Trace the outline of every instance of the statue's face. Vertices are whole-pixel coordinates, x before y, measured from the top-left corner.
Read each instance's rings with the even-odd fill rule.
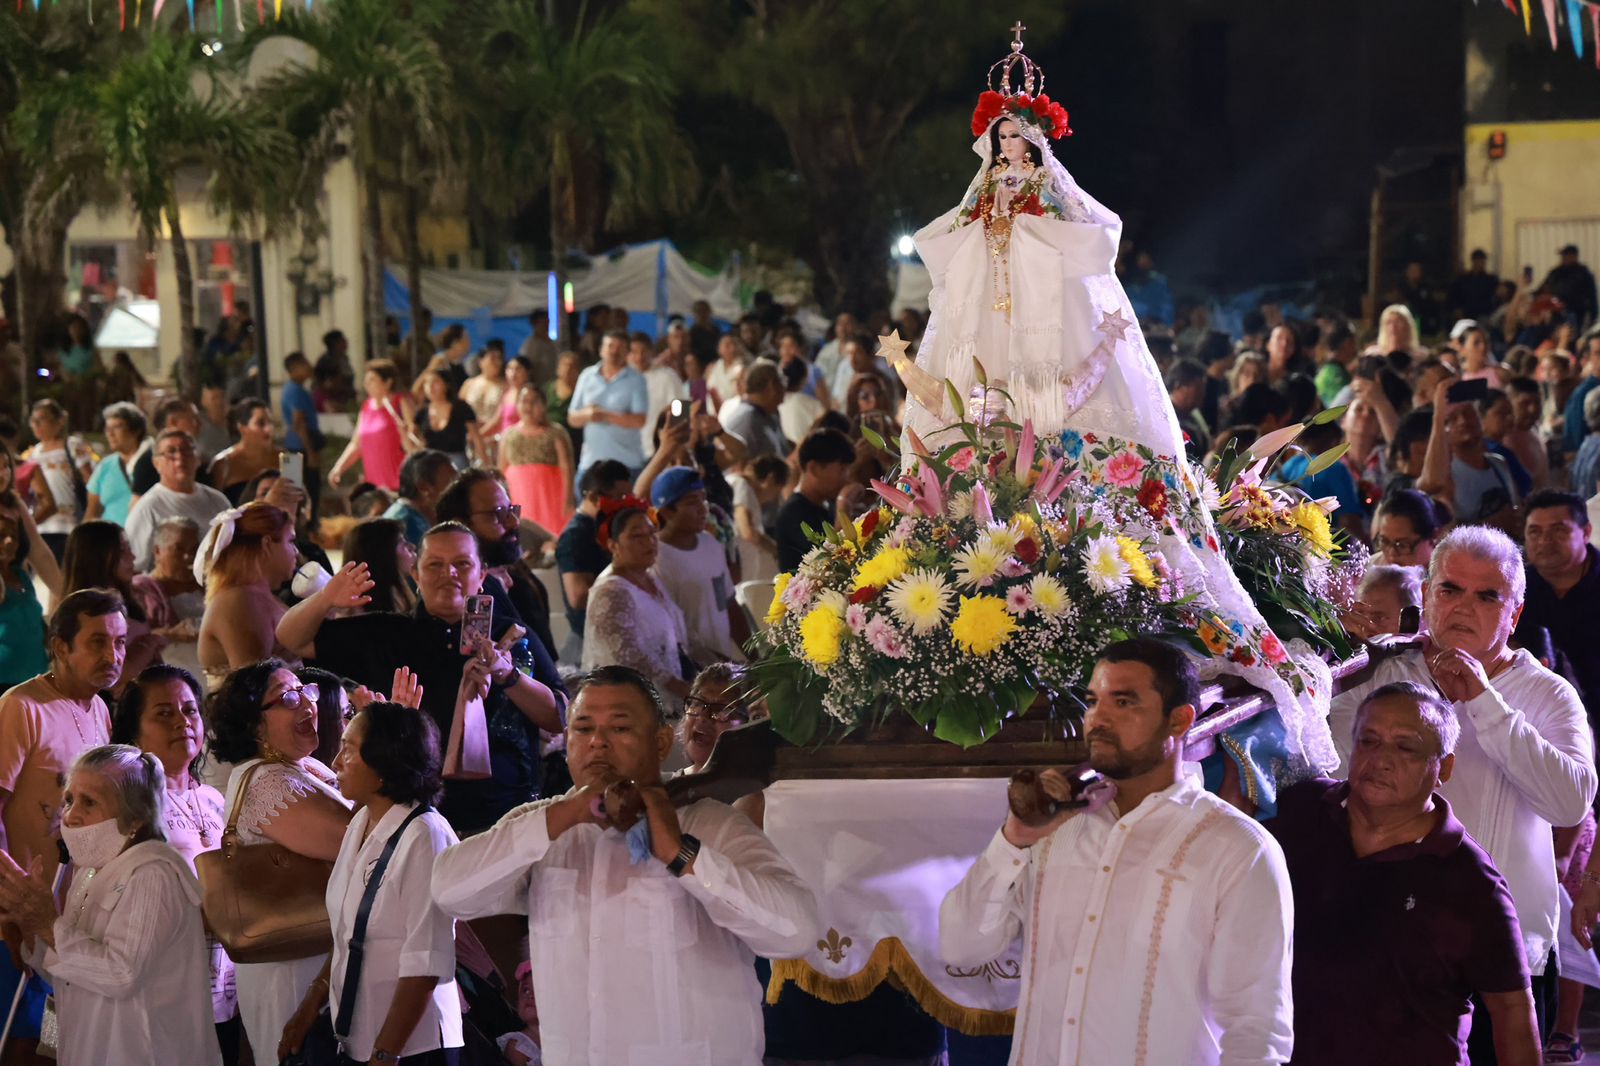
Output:
[[[1002,155],[1009,163],[1018,163],[1028,157],[1027,143],[1019,127],[1013,120],[1005,119],[999,123],[997,134]]]

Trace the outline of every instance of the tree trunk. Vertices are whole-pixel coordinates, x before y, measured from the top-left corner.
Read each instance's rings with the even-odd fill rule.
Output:
[[[813,293],[830,315],[847,310],[863,318],[888,307],[893,296],[888,279],[891,234],[889,218],[874,208],[869,180],[858,169],[852,168],[831,168],[807,175],[807,187],[819,260]]]
[[[165,212],[173,255],[175,283],[177,288],[180,336],[179,385],[182,393],[198,403],[201,384],[198,347],[195,336],[196,318],[193,271],[190,251],[182,227],[179,213],[175,204],[169,206]]]
[[[25,209],[17,240],[13,243],[14,259],[15,295],[17,318],[13,335],[24,353],[23,393],[18,402],[25,404],[33,370],[38,366],[43,349],[58,324],[64,308],[64,289],[66,282],[66,225],[39,220]]]
[[[366,359],[388,358],[386,334],[386,317],[384,291],[384,262],[382,250],[382,214],[377,169],[369,164],[361,169],[364,221],[362,229],[363,261],[365,273],[364,298],[367,336]]]
[[[420,337],[424,331],[421,273],[421,254],[419,230],[421,207],[421,198],[414,184],[407,187],[404,197],[403,240],[408,289],[411,295],[411,314],[413,337]],[[411,347],[411,359],[410,377],[413,382],[426,367],[416,365],[418,346],[414,343]]]

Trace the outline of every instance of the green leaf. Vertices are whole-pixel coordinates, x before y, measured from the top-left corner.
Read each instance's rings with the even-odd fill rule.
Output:
[[[859,428],[862,435],[875,449],[887,451],[888,447],[883,437],[869,426],[864,424]]]
[[[806,687],[785,678],[765,690],[767,703],[774,727],[784,738],[797,745],[810,744],[817,734],[821,716],[820,699],[806,699]]]
[[[1306,470],[1296,482],[1312,477],[1327,469],[1340,460],[1349,448],[1349,442],[1343,442],[1335,447],[1331,448],[1317,456],[1311,461]]]
[[[975,702],[969,697],[948,702],[939,709],[934,733],[937,738],[970,749],[986,740]]]
[[[986,371],[981,361],[974,355],[973,360],[976,381],[980,386],[988,387],[988,381]]]
[[[1346,404],[1321,411],[1309,420],[1308,425],[1319,425],[1331,422],[1341,418],[1347,409]]]

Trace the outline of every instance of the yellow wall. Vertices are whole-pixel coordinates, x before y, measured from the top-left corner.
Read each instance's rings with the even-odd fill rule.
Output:
[[[1600,120],[1469,125],[1465,129],[1465,184],[1461,201],[1461,253],[1464,259],[1474,247],[1488,252],[1490,270],[1506,277],[1517,272],[1517,222],[1600,219]],[[1490,132],[1498,129],[1507,132],[1507,154],[1500,160],[1489,160],[1487,146]],[[1592,259],[1600,249],[1582,249]],[[1534,265],[1542,272],[1554,262]]]

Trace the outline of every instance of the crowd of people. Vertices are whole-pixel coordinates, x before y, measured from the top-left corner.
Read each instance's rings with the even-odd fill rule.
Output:
[[[747,811],[704,799],[678,808],[662,782],[706,766],[719,734],[765,714],[745,666],[774,576],[799,564],[815,531],[876,506],[869,484],[890,471],[904,393],[875,346],[893,328],[916,349],[921,315],[838,316],[817,338],[766,297],[725,332],[702,304],[658,338],[628,330],[626,311],[592,307],[570,351],[557,350],[541,312],[515,356],[493,339],[475,353],[463,327],[400,339],[356,371],[336,330],[317,359],[290,354],[276,406],[207,377],[199,402],[110,403],[94,425],[50,399],[27,412],[31,447],[0,425],[0,913],[7,939],[0,994],[20,997],[8,1049],[56,1044],[61,1062],[277,1062],[335,1040],[351,1062],[751,1063],[835,1059],[761,999],[757,958],[794,958],[819,941],[816,898]],[[1455,323],[1434,341],[1403,302],[1383,309],[1370,340],[1341,315],[1258,309],[1231,338],[1192,308],[1147,336],[1196,459],[1341,406],[1341,417],[1307,426],[1279,472],[1314,496],[1338,498],[1337,523],[1371,557],[1345,626],[1359,639],[1422,628],[1430,636],[1334,700],[1340,774],[1223,802],[1186,773],[1182,755],[1199,699],[1194,662],[1168,644],[1143,638],[1107,645],[1089,682],[1085,736],[1102,783],[1081,798],[1053,771],[1041,783],[1052,799],[1083,799],[1041,824],[1010,816],[944,905],[939,943],[950,966],[979,966],[1024,943],[1012,1062],[1578,1062],[1582,986],[1561,979],[1559,891],[1571,895],[1574,934],[1585,943],[1600,911],[1593,725],[1600,706],[1600,664],[1582,612],[1600,579],[1588,508],[1600,477],[1600,334],[1573,299]],[[333,951],[235,959],[201,913],[228,845],[319,865]],[[356,415],[348,444],[329,443],[322,423],[335,410]],[[937,1026],[924,1015],[903,1024],[917,1055]],[[1307,475],[1316,454],[1343,446],[1340,458]]]

